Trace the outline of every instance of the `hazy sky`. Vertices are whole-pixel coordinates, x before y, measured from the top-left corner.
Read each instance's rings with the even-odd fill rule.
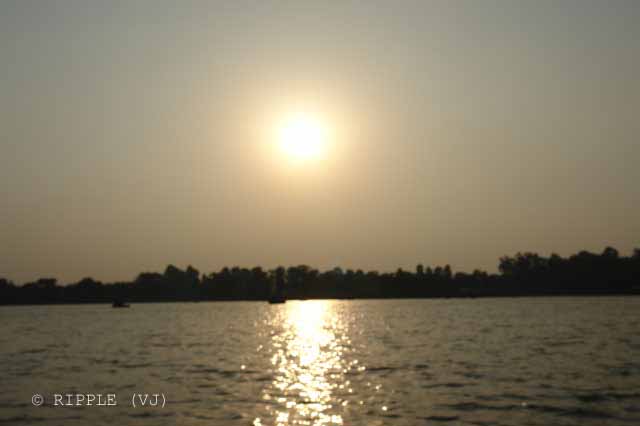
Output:
[[[205,273],[227,266],[310,264],[323,269],[335,266],[381,270],[450,263],[454,270],[496,269],[499,256],[524,250],[567,255],[582,249],[600,251],[609,244],[626,253],[640,244],[640,1],[318,1],[52,1],[0,0],[0,275],[19,282],[49,275],[68,283],[88,275],[101,280],[131,280],[140,271],[161,271],[169,262],[181,267],[192,264]],[[323,122],[330,134],[324,159],[295,165],[274,147],[274,130],[285,116],[302,110]]]

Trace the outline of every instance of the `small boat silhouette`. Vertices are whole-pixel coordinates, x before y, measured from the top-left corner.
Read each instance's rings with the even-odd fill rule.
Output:
[[[282,295],[274,295],[268,299],[268,302],[271,304],[279,304],[284,303],[286,302],[286,298]]]
[[[131,306],[127,303],[126,303],[122,300],[114,300],[113,304],[112,305],[113,308],[128,308]]]

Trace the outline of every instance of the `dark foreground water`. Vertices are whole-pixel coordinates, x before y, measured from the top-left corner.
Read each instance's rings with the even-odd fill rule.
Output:
[[[99,305],[20,307],[0,307],[0,424],[89,425],[513,425],[640,425],[640,298],[549,298],[438,300],[336,301],[304,301],[275,305],[264,303],[214,303],[140,304],[124,310]],[[55,394],[90,394],[115,395],[116,406],[65,406],[54,406]],[[159,406],[147,406],[156,399],[150,395],[145,406],[131,397],[138,394],[159,394]],[[32,405],[33,394],[43,395],[43,406]]]

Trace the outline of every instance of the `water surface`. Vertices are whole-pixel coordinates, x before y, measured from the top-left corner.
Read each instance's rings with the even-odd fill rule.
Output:
[[[0,307],[0,424],[83,425],[87,424],[150,425],[612,425],[640,425],[640,298],[535,298],[348,301],[292,301],[280,306],[254,302],[141,304],[123,310],[100,305]],[[57,393],[116,393],[118,406],[54,407],[53,395]],[[162,393],[167,398],[165,407],[132,407],[131,398],[134,393]],[[45,405],[35,408],[30,401],[34,393],[44,395]]]

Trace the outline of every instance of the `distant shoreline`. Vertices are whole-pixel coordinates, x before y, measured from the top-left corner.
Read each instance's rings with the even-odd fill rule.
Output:
[[[582,297],[587,298],[640,296],[640,291],[633,293],[602,293],[596,294],[592,293],[564,294],[546,294],[496,295],[470,296],[442,296],[405,298],[399,297],[357,298],[318,298],[296,299],[288,299],[288,301],[341,301],[394,301],[454,299],[458,300],[477,299],[503,299],[542,298],[559,298]],[[61,306],[94,305],[111,305],[112,300],[105,300],[101,301],[59,301],[55,302],[23,303],[4,303],[0,302],[0,307],[41,306]],[[266,302],[266,300],[248,299],[235,299],[219,300],[215,299],[205,300],[177,300],[150,300],[132,301],[132,303],[149,305],[154,304],[193,303],[222,303],[229,302],[233,303],[252,302]]]
[[[471,273],[459,272],[454,273],[449,265],[428,267],[418,264],[413,272],[400,269],[393,273],[335,268],[322,272],[306,265],[266,270],[260,267],[246,268],[224,268],[218,272],[203,274],[190,265],[184,270],[170,264],[163,273],[151,272],[140,273],[133,282],[103,283],[87,277],[74,284],[60,285],[55,278],[44,278],[20,286],[0,277],[0,305],[78,304],[124,302],[147,303],[218,301],[267,301],[276,293],[289,300],[324,299],[412,299],[445,298],[586,296],[640,295],[640,249],[635,249],[631,256],[621,256],[615,248],[607,247],[599,254],[582,251],[567,258],[553,254],[547,258],[534,253],[518,253],[512,257],[506,256],[499,259],[498,275],[476,270]]]

